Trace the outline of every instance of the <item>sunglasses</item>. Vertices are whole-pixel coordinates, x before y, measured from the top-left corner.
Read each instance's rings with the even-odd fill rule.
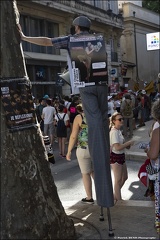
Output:
[[[125,119],[122,118],[120,118],[118,119],[115,120],[121,121]]]

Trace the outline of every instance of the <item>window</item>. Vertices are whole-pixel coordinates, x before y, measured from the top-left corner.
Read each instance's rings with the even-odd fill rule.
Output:
[[[46,19],[31,18],[33,17],[21,15],[20,23],[22,28],[25,35],[30,36],[41,36],[54,37],[58,37],[59,35],[59,25],[56,23],[51,22],[44,20]],[[54,54],[60,55],[60,51],[55,49],[54,47],[49,47],[41,46],[33,44],[28,43],[24,41],[22,42],[24,51],[41,53]]]
[[[111,61],[114,62],[118,62],[117,46],[117,40],[115,39],[111,39]]]
[[[44,21],[42,20],[31,18],[30,21],[30,36],[42,36],[46,35],[44,33],[45,28]],[[32,52],[45,53],[45,48],[47,47],[39,46],[40,45],[31,44],[31,50]]]
[[[23,30],[24,34],[29,35],[29,24],[28,17],[26,16],[21,16],[20,21],[21,26]],[[24,41],[22,42],[23,48],[25,51],[30,51],[30,43],[28,43]]]
[[[104,1],[95,0],[91,0],[90,3],[89,3],[89,1],[85,2],[94,6],[94,7],[101,8],[102,10],[103,6],[102,8],[102,2]]]
[[[54,38],[52,37],[57,37],[59,32],[58,25],[59,24],[53,24],[52,22],[48,22],[47,20],[46,25],[46,35],[49,37]],[[51,47],[47,47],[47,53],[50,54],[57,54],[55,53],[60,51],[55,49],[56,48]]]
[[[109,0],[107,1],[108,5],[108,9],[111,9],[111,1]]]

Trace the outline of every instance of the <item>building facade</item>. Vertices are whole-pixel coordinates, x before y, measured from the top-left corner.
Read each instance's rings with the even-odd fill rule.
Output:
[[[118,0],[118,7],[119,9],[123,9],[123,4],[126,3],[131,3],[138,6],[142,7],[142,0],[138,1],[139,0]]]
[[[109,81],[109,85],[115,83],[118,85],[122,85],[119,62],[121,62],[120,39],[123,29],[123,20],[122,16],[118,11],[118,1],[104,1],[99,0],[95,1],[75,0],[67,1],[69,0],[54,0],[50,1],[19,1],[17,2],[20,15],[20,23],[24,33],[28,36],[39,36],[56,37],[70,34],[71,26],[73,19],[79,15],[85,15],[89,17],[92,22],[91,32],[100,32],[104,34],[106,43],[106,47]],[[25,42],[22,42],[28,75],[32,83],[32,87],[33,95],[38,98],[42,97],[44,94],[48,94],[52,97],[59,94],[70,95],[71,91],[70,86],[59,79],[59,73],[63,72],[67,64],[67,54],[65,50],[57,50],[52,47],[45,47],[39,46]]]
[[[129,2],[127,3],[123,3],[120,10],[123,15],[124,19],[124,29],[123,33],[121,37],[121,49],[122,63],[126,68],[126,72],[124,77],[123,75],[123,82],[127,85],[129,80],[133,80],[138,83],[143,87],[144,82],[148,83],[152,81],[157,81],[159,70],[159,50],[147,51],[147,47],[146,34],[151,33],[159,32],[159,14],[153,12],[138,5]]]

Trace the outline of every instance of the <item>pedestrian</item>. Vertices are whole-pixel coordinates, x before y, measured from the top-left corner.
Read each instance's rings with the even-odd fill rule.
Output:
[[[94,202],[92,194],[92,178],[94,179],[93,165],[89,151],[88,144],[88,127],[86,121],[86,120],[82,107],[83,106],[78,104],[77,109],[79,113],[75,118],[73,123],[73,127],[71,135],[69,140],[68,151],[66,157],[67,160],[71,160],[71,155],[72,149],[73,149],[76,142],[77,142],[77,147],[76,154],[82,175],[83,182],[87,197],[86,197],[81,200],[84,204],[85,203],[93,204]]]
[[[154,168],[155,170],[156,168],[156,176],[154,185],[155,201],[155,226],[159,235],[160,231],[160,125],[159,126],[159,127],[154,129],[152,133],[150,144],[150,145],[147,151],[147,157],[148,155],[149,159],[152,159],[152,163],[153,165],[153,161],[155,161]],[[158,100],[153,103],[151,111],[152,117],[157,120],[159,124],[160,124],[160,104],[160,100]]]
[[[123,134],[125,138],[127,138],[129,134],[130,139],[133,135],[133,108],[134,108],[132,100],[130,94],[125,94],[124,97],[124,99],[121,104],[120,111],[122,115],[124,120],[123,125]]]
[[[120,110],[121,102],[118,94],[115,95],[115,93],[112,97],[114,102],[115,108],[116,111],[119,112],[120,112]],[[111,113],[111,115],[112,115],[112,114]]]
[[[124,139],[124,138],[120,130],[123,125],[123,118],[121,114],[117,112],[113,114],[110,119],[110,150],[111,148],[110,157],[110,161],[111,167],[113,171],[114,179],[114,198],[115,202],[122,199],[121,193],[121,189],[125,182],[128,178],[127,167],[125,161],[125,148],[129,149],[134,143],[133,141],[129,141],[125,142]]]
[[[138,106],[140,106],[138,114],[139,124],[137,127],[141,127],[145,126],[145,110],[144,106],[145,102],[144,95],[143,97],[142,91],[140,91],[137,97],[139,102],[138,101]]]
[[[59,105],[58,109],[58,113],[55,116],[55,120],[54,124],[56,125],[57,131],[57,135],[59,146],[59,153],[62,158],[65,158],[66,157],[65,152],[65,144],[67,136],[67,126],[69,118],[68,114],[66,113],[64,113],[64,107],[63,105]]]
[[[151,101],[145,90],[142,90],[141,93],[142,99],[144,110],[144,122],[149,121],[150,114],[151,110]]]
[[[42,118],[44,121],[44,136],[49,136],[50,138],[50,142],[52,146],[54,142],[54,119],[56,112],[55,108],[52,105],[51,107],[52,101],[51,99],[46,99],[46,107],[43,108],[42,113]]]
[[[76,106],[79,104],[79,97],[75,96],[74,96],[72,101],[71,101],[70,105],[68,109],[68,113],[69,117],[70,126],[71,132],[72,130],[73,123],[75,116],[76,118],[77,112]]]
[[[73,20],[72,24],[75,28],[75,35],[71,35],[62,37],[55,38],[39,37],[29,37],[24,35],[19,25],[19,30],[22,40],[35,44],[45,46],[53,46],[58,49],[68,49],[68,63],[70,75],[71,84],[72,88],[72,93],[80,92],[81,99],[83,106],[88,126],[88,143],[89,149],[93,162],[94,168],[95,186],[96,192],[97,204],[104,207],[110,207],[114,205],[112,184],[109,157],[110,152],[109,141],[108,107],[106,101],[108,93],[107,78],[107,54],[106,54],[104,38],[102,34],[97,34],[99,35],[89,33],[91,24],[91,22],[89,18],[85,16],[79,16]],[[82,49],[84,45],[86,46],[88,42],[92,42],[94,38],[97,42],[101,42],[95,50],[91,60],[91,69],[89,79],[90,82],[85,82],[85,79],[81,79],[79,76],[79,71],[73,66],[76,61],[73,58],[77,56],[78,49]],[[76,47],[70,47],[75,39],[74,45],[76,42]],[[79,37],[81,41],[76,41]],[[77,46],[81,44],[81,47]],[[83,53],[86,51],[83,49]],[[80,88],[76,87],[80,85]],[[78,85],[77,83],[78,78]]]
[[[65,102],[64,103],[65,107],[68,109],[71,103],[71,101],[69,97],[70,96],[64,96],[64,98],[63,98]]]
[[[110,118],[112,116],[116,109],[112,96],[108,96],[108,118]]]
[[[37,119],[40,125],[40,128],[43,134],[44,131],[44,120],[42,118],[42,111],[45,106],[46,106],[46,102],[44,98],[40,98],[39,100],[39,104],[36,108],[36,111]]]

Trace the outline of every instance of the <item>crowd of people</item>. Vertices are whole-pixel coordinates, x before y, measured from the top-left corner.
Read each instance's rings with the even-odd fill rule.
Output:
[[[151,117],[156,121],[152,127],[151,141],[145,150],[146,154],[149,158],[153,169],[156,169],[158,174],[154,182],[153,189],[153,194],[155,194],[155,200],[156,204],[155,207],[156,211],[155,226],[159,228],[159,223],[157,211],[159,215],[159,209],[157,209],[157,201],[159,201],[159,182],[160,178],[159,169],[160,164],[159,159],[160,152],[159,145],[160,108],[160,99],[159,95],[154,101],[150,101],[149,96],[145,97],[146,93],[144,92],[136,94],[130,91],[123,93],[121,98],[117,97],[118,95],[109,96],[105,103],[108,104],[109,118],[110,152],[110,165],[113,172],[113,177],[114,203],[122,199],[121,193],[121,189],[128,177],[127,167],[125,161],[125,149],[129,149],[135,143],[132,139],[134,125],[133,118],[136,117],[134,111],[137,107],[137,116],[141,110],[141,118],[143,114],[144,123],[137,127],[145,126],[145,121]],[[40,98],[39,103],[36,107],[37,118],[40,124],[41,129],[44,136],[48,136],[49,135],[52,146],[58,137],[59,149],[59,153],[62,158],[66,158],[70,162],[72,150],[76,147],[76,155],[82,176],[86,197],[81,200],[84,203],[93,204],[94,202],[92,192],[92,183],[94,180],[94,172],[93,163],[89,152],[88,143],[88,127],[81,100],[79,96],[75,96],[70,99],[67,95],[62,98],[50,99],[48,95],[45,95],[41,100]],[[125,104],[129,108],[131,108],[132,113],[129,114],[125,108]],[[60,129],[58,129],[58,122],[63,119],[64,125],[61,124]],[[145,104],[145,98],[149,101],[149,104]],[[113,111],[109,110],[110,105],[113,107]],[[137,99],[142,99],[136,104]],[[150,108],[144,110],[145,106]],[[126,138],[128,131],[129,133],[128,138]],[[109,103],[111,99],[112,104]]]
[[[132,138],[134,129],[145,126],[145,122],[152,118],[151,113],[151,107],[154,101],[160,97],[159,93],[155,94],[154,99],[152,95],[147,94],[145,90],[141,90],[137,92],[130,90],[123,90],[125,91],[114,94],[114,93],[110,94],[106,100],[106,105],[108,105],[108,116],[109,120],[113,114],[117,112],[122,114],[123,118],[123,126],[121,127],[122,133],[125,139]],[[43,134],[45,135],[49,135],[51,143],[52,144],[57,141],[56,130],[56,125],[59,119],[55,120],[55,115],[57,117],[57,113],[63,118],[62,113],[65,113],[65,123],[67,127],[67,136],[66,133],[64,138],[66,138],[68,142],[72,129],[74,119],[78,113],[77,110],[77,106],[81,101],[80,96],[76,95],[72,97],[66,96],[59,98],[60,97],[50,98],[47,94],[43,96],[45,97],[39,99],[35,105],[37,117],[39,123]],[[61,154],[65,157],[65,152],[60,150]],[[54,127],[53,124],[53,118],[54,119]]]

